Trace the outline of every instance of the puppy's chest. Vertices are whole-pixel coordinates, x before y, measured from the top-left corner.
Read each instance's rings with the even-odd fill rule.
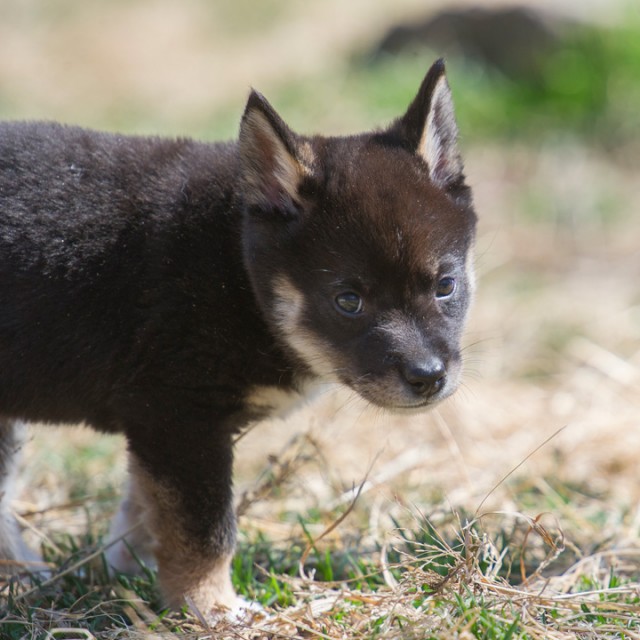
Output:
[[[317,396],[319,390],[316,385],[306,385],[297,390],[269,385],[254,386],[245,397],[245,408],[257,419],[279,418],[283,419]]]

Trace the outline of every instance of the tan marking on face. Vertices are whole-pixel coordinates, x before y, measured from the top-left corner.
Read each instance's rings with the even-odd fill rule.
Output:
[[[304,296],[286,277],[280,277],[274,287],[274,316],[284,338],[289,345],[316,375],[328,381],[337,381],[335,373],[337,365],[332,359],[332,351],[331,346],[317,336],[313,334],[301,325],[301,318],[304,306]]]

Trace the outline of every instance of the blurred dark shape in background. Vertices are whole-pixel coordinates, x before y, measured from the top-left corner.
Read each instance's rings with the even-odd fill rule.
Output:
[[[590,21],[564,17],[559,13],[536,10],[529,7],[512,6],[508,8],[466,8],[446,10],[412,22],[393,26],[377,44],[369,48],[366,60],[377,67],[401,58],[424,56],[426,51],[432,56],[446,56],[453,83],[460,120],[467,131],[493,137],[527,138],[531,143],[542,138],[573,137],[584,140],[620,155],[623,162],[638,163],[640,139],[640,119],[637,108],[640,101],[640,14],[632,7],[603,22],[594,17]]]
[[[477,63],[489,65],[515,81],[525,78],[529,81],[540,78],[544,71],[544,60],[561,46],[563,34],[569,23],[566,19],[547,13],[543,14],[526,7],[495,8],[477,8],[446,10],[418,23],[403,24],[392,27],[372,52],[375,59],[386,54],[394,55],[426,47],[445,56],[461,56]]]

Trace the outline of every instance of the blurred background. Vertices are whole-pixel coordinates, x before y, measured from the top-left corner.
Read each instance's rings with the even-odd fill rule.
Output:
[[[444,54],[456,105],[469,183],[473,186],[480,223],[477,253],[479,286],[466,340],[466,378],[460,393],[436,411],[413,419],[387,416],[353,402],[348,395],[331,393],[286,421],[276,420],[252,430],[239,444],[237,483],[244,535],[258,529],[274,539],[300,534],[294,512],[317,515],[349,501],[349,488],[370,477],[359,511],[370,535],[381,536],[407,515],[496,510],[537,514],[549,511],[577,550],[637,538],[640,520],[640,11],[637,3],[612,0],[451,3],[423,0],[297,2],[293,0],[57,0],[2,0],[0,7],[0,117],[7,119],[49,119],[127,133],[191,136],[207,139],[234,138],[250,86],[263,92],[287,122],[301,133],[341,134],[384,125],[405,110],[433,59]],[[91,517],[81,508],[76,516],[80,529],[111,510],[125,467],[122,442],[82,431],[35,430],[28,449],[18,509],[31,514],[35,530],[70,529],[69,504],[92,495]],[[504,531],[511,516],[494,514],[483,521]],[[66,505],[57,517],[52,505]]]

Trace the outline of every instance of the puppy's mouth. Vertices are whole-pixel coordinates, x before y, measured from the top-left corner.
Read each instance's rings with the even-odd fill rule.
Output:
[[[392,397],[387,394],[383,396],[382,394],[378,393],[371,394],[370,391],[364,392],[364,389],[354,389],[366,400],[374,405],[392,412],[405,413],[416,413],[430,409],[451,395],[455,391],[453,390],[445,394],[438,394],[426,399],[417,400],[414,402],[408,401],[406,397],[402,398],[398,397]]]
[[[392,369],[380,376],[367,375],[342,381],[366,400],[374,405],[393,412],[410,413],[423,411],[431,408],[453,394],[459,387],[460,367],[453,364],[447,367],[441,366],[429,370],[416,368],[401,370]]]

